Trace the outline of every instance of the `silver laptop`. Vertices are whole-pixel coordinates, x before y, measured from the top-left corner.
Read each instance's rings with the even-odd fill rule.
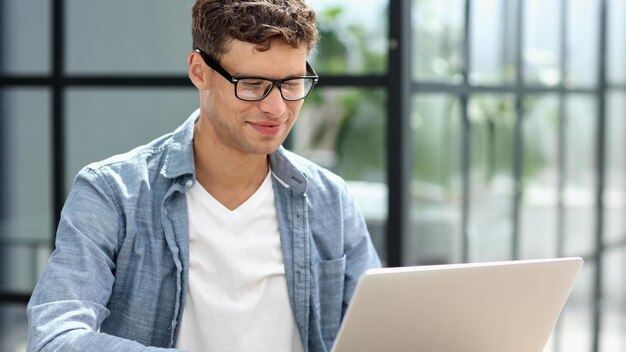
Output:
[[[333,347],[333,352],[402,351],[421,352],[541,352],[550,336],[571,291],[575,278],[583,263],[582,258],[558,258],[553,259],[425,266],[375,269],[367,272],[360,280]]]

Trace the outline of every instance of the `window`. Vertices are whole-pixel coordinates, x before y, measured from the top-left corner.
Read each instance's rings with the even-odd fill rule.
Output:
[[[383,0],[359,1],[308,0],[317,12],[322,41],[309,60],[322,78],[305,105],[285,146],[341,175],[356,198],[385,265],[412,265],[582,255],[587,262],[546,350],[553,352],[623,351],[626,345],[622,327],[626,324],[624,270],[626,247],[626,145],[626,40],[626,0]],[[25,333],[24,305],[49,255],[60,210],[76,172],[85,164],[124,151],[173,129],[197,106],[197,95],[186,74],[186,54],[191,48],[189,10],[194,1],[142,0],[127,1],[43,0],[0,0],[0,165],[0,344],[3,351],[22,351]]]

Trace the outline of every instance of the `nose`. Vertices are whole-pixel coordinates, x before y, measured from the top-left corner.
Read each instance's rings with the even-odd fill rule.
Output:
[[[261,100],[258,105],[260,109],[264,112],[273,116],[282,116],[285,112],[287,108],[286,103],[281,94],[277,86],[274,86],[268,96]]]

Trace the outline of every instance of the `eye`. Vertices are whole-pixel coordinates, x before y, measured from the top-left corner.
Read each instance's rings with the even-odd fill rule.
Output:
[[[297,86],[298,85],[297,82],[291,81],[285,81],[287,82],[283,82],[282,86],[286,88],[292,88]]]
[[[266,85],[267,83],[266,81],[260,80],[243,80],[239,82],[242,86],[243,84],[243,88],[252,89],[257,89],[262,87]]]
[[[282,88],[289,89],[299,88],[303,86],[304,85],[304,81],[300,79],[293,79],[291,80],[283,81],[282,85]]]

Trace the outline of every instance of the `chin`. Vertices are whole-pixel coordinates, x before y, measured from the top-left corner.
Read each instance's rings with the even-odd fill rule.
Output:
[[[263,143],[251,144],[241,149],[241,151],[248,154],[259,155],[265,155],[270,154],[275,151],[280,147],[281,143],[275,142],[270,143]]]
[[[279,148],[280,144],[278,145],[277,145],[265,148],[260,148],[258,155],[259,154],[266,155],[270,154],[274,152]]]

